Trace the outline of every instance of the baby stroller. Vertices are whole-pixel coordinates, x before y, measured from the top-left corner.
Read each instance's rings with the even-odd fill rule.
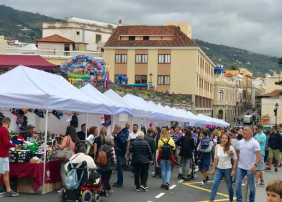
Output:
[[[186,178],[186,181],[195,180],[196,176],[197,178],[196,172],[196,168],[195,170],[196,166],[195,160],[194,158],[194,154],[192,157],[192,160],[190,164],[190,168],[192,170],[190,170],[191,172],[188,176],[188,178]],[[178,175],[178,179],[184,179],[183,172],[182,174],[182,169],[178,169],[180,170],[180,173]]]
[[[100,195],[102,195],[104,191],[104,188],[103,183],[100,177],[99,173],[97,173],[96,169],[90,169],[91,172],[88,179],[87,163],[84,160],[83,162],[79,164],[75,164],[69,163],[68,168],[69,169],[68,173],[71,172],[75,172],[71,170],[75,170],[77,177],[77,179],[72,181],[75,181],[79,183],[77,187],[73,188],[69,188],[68,179],[66,180],[66,185],[64,185],[64,187],[60,192],[60,202],[70,201],[74,201],[78,200],[84,202],[88,201],[91,202],[99,202],[100,200]],[[68,178],[68,174],[67,177]]]

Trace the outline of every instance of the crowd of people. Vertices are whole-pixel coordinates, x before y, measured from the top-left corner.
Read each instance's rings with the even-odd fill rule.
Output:
[[[180,126],[149,128],[147,129],[143,126],[139,129],[137,124],[133,124],[132,132],[130,133],[131,123],[126,123],[123,129],[118,123],[114,127],[112,134],[107,134],[107,130],[104,126],[100,130],[95,126],[90,127],[88,132],[84,123],[81,127],[81,131],[77,133],[74,127],[68,126],[62,143],[60,149],[71,147],[71,158],[62,163],[61,173],[63,184],[65,183],[67,172],[66,165],[69,161],[75,163],[80,163],[86,160],[88,170],[99,167],[99,171],[105,186],[106,196],[113,194],[112,187],[122,187],[124,183],[123,172],[123,166],[126,161],[130,160],[132,169],[131,170],[135,185],[136,191],[148,191],[148,173],[150,165],[154,165],[155,168],[154,177],[161,177],[160,188],[168,190],[170,186],[171,171],[175,167],[179,169],[179,177],[186,181],[192,180],[193,171],[199,170],[202,175],[202,180],[201,185],[204,186],[210,181],[208,174],[211,167],[214,176],[212,188],[210,196],[210,201],[214,201],[220,181],[224,178],[229,194],[229,201],[233,201],[234,194],[233,185],[235,183],[235,191],[238,202],[242,201],[242,191],[241,187],[244,177],[247,176],[248,180],[248,185],[250,189],[249,200],[255,202],[256,185],[264,186],[263,171],[263,164],[268,163],[265,171],[270,171],[274,159],[275,163],[275,172],[277,172],[280,164],[281,156],[281,136],[277,127],[273,126],[271,130],[264,133],[262,125],[259,125],[253,128],[247,127],[243,129],[229,128],[207,128],[193,127],[181,128]],[[0,173],[3,174],[8,196],[15,196],[19,194],[10,189],[8,176],[9,172],[9,161],[7,161],[9,147],[18,147],[10,142],[6,131],[10,123],[9,117],[3,120],[3,127],[1,127],[0,146]],[[267,197],[271,198],[277,195],[281,197],[281,190],[274,186],[281,187],[281,182],[276,181],[266,187]],[[99,165],[99,157],[101,150],[105,153],[108,161],[103,165]],[[117,174],[117,181],[111,185],[110,181],[114,169]]]

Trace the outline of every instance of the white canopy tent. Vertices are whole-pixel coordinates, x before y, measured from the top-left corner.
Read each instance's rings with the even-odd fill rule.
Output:
[[[47,141],[48,119],[48,110],[56,110],[71,111],[102,114],[106,113],[109,114],[114,114],[114,108],[105,104],[105,103],[93,100],[68,82],[67,80],[60,76],[23,66],[19,66],[0,76],[0,107],[7,108],[26,108],[46,110],[45,123],[44,161],[43,174],[43,183],[42,194],[44,191],[45,174],[46,164],[46,149]]]
[[[170,107],[166,105],[164,108],[168,111],[169,111],[169,113],[174,115],[176,118],[175,122],[176,121],[181,122],[185,122],[184,117],[183,116],[178,114],[179,113],[175,113],[175,111]]]
[[[133,109],[134,111],[134,112],[133,116],[136,117],[141,117],[148,118],[149,116],[149,112],[146,110],[145,112],[144,110],[139,108],[139,107],[124,99],[115,92],[112,90],[110,89],[103,93],[103,94],[110,99],[115,101],[116,102],[120,103],[121,105],[125,105]]]
[[[111,99],[104,94],[99,91],[94,87],[90,84],[88,84],[86,85],[80,89],[80,91],[87,95],[95,100],[96,100],[103,103],[108,103],[106,104],[115,108],[114,116],[115,115],[123,113],[126,113],[130,115],[133,115],[134,113],[134,109],[125,105],[125,104],[118,102],[113,99]]]

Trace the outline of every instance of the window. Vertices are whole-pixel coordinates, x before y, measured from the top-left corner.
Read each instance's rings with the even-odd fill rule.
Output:
[[[143,36],[143,40],[149,40],[149,36]]]
[[[117,64],[122,63],[126,64],[127,62],[127,55],[125,54],[116,54],[115,57],[115,63]]]
[[[223,100],[223,90],[220,90],[219,93],[219,100]]]
[[[96,37],[96,44],[100,42],[101,41],[101,37],[103,36],[97,34]]]
[[[146,84],[147,82],[147,75],[136,75],[135,78],[135,84]]]
[[[170,76],[158,76],[158,85],[169,85],[170,83]]]
[[[170,55],[171,54],[159,54],[158,63],[161,64],[170,64],[171,61],[169,60],[171,60]]]
[[[135,36],[129,36],[129,40],[135,40]]]
[[[136,54],[136,64],[147,64],[148,58],[147,60],[148,56],[147,54]]]

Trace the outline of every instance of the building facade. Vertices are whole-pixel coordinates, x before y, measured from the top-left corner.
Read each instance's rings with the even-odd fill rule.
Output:
[[[263,95],[264,93],[265,95],[265,80],[263,78],[257,77],[259,78],[254,79],[252,85],[252,107],[255,108],[259,108],[259,96]]]
[[[56,35],[55,34],[68,39],[74,41],[75,45],[74,50],[81,51],[101,51],[105,43],[109,38],[114,30],[117,26],[117,24],[113,24],[84,19],[74,17],[70,17],[66,22],[44,22],[42,26],[42,33],[43,31],[42,37],[44,38],[49,36]]]
[[[245,68],[240,68],[237,70],[225,70],[226,73],[230,73],[234,75],[239,74],[241,74],[243,77],[243,110],[246,110],[252,107],[252,84],[253,74]]]
[[[148,83],[152,83],[158,91],[167,92],[177,94],[183,94],[189,96],[192,101],[192,106],[191,110],[195,113],[203,113],[211,116],[212,109],[214,81],[214,64],[201,48],[184,33],[181,30],[181,26],[143,26],[118,26],[113,34],[107,42],[104,48],[104,59],[110,66],[110,79],[114,82],[117,75],[123,75],[128,77],[128,83],[133,84]]]
[[[236,115],[237,92],[238,82],[236,78],[232,76],[232,74],[229,73],[225,74],[215,74],[214,89],[214,106],[213,104],[214,117],[217,118],[222,119],[229,123],[233,122]]]
[[[274,71],[273,76],[271,76],[268,74],[265,75],[265,93],[269,93],[276,89],[282,90],[282,85],[276,85],[275,82],[277,82],[281,80],[282,80],[282,72],[279,74],[275,72]]]

